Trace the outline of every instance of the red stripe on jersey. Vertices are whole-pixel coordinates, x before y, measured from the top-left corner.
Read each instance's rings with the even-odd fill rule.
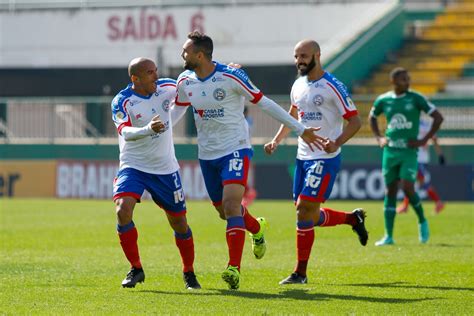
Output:
[[[358,115],[358,111],[356,110],[348,112],[346,112],[343,116],[343,118],[347,120],[348,118]]]
[[[176,87],[176,85],[171,83],[165,83],[167,84],[163,84],[158,87],[166,87],[167,86]]]
[[[251,91],[240,79],[232,75],[225,73],[222,75],[225,76],[235,80],[236,81],[247,91],[251,94],[254,98],[251,102],[255,104],[256,103],[263,97],[263,93],[261,91],[255,92]]]
[[[328,84],[338,97],[343,106],[343,107],[345,111],[345,112],[349,112],[351,110],[349,109],[348,109],[344,101],[343,102],[343,97],[341,96],[339,92],[331,83],[327,82],[327,86]]]
[[[131,121],[131,119],[126,107],[128,102],[129,102],[129,99],[126,99],[124,102],[123,106],[124,110],[126,113],[128,117],[128,120],[125,122],[119,125],[117,129],[118,129],[118,132],[121,136],[121,132],[123,128],[123,127],[128,126],[132,126]]]
[[[180,106],[189,106],[192,104],[189,102],[182,102],[178,101],[178,97],[176,97],[175,100],[175,105]]]
[[[183,81],[187,79],[188,79],[188,77],[184,77],[180,79],[177,83],[178,86],[182,81]]]

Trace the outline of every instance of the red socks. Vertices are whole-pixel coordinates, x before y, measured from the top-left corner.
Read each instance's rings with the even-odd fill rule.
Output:
[[[324,227],[325,226],[335,226],[341,224],[347,224],[353,226],[357,224],[357,220],[354,214],[345,212],[338,211],[328,208],[324,207],[326,208],[321,208],[320,221],[321,222],[318,226]]]
[[[118,232],[119,237],[121,246],[126,257],[130,263],[132,267],[139,268],[143,268],[140,260],[137,241],[138,239],[138,234],[137,229],[134,227],[123,233]]]
[[[227,223],[226,238],[228,247],[229,255],[229,261],[228,265],[236,267],[240,270],[241,261],[245,240],[245,226],[244,222],[243,217],[238,216],[234,217],[227,218]]]
[[[247,208],[242,205],[241,208],[243,218],[246,230],[253,234],[254,234],[258,233],[260,229],[260,225],[256,218],[254,217],[249,213]]]
[[[190,227],[188,228],[188,232],[184,234],[179,234],[175,232],[175,241],[180,253],[182,261],[183,267],[183,272],[194,271],[193,266],[195,255],[194,248],[194,244],[192,235]]]
[[[427,193],[432,200],[436,202],[439,202],[440,200],[440,198],[436,191],[431,187],[430,186],[427,190]]]
[[[296,239],[297,247],[297,257],[298,261],[297,265],[295,269],[301,276],[306,276],[306,271],[307,263],[309,259],[313,243],[314,243],[314,224],[312,220],[307,222],[298,222],[297,233],[297,241]]]

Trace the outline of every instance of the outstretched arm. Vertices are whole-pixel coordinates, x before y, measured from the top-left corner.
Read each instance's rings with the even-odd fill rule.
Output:
[[[188,107],[186,106],[178,106],[175,104],[171,107],[170,112],[171,123],[173,127],[177,125],[177,124],[183,117]]]
[[[291,131],[291,129],[283,124],[282,124],[272,140],[264,145],[264,151],[271,156],[281,142],[283,140],[288,136]],[[290,107],[289,114],[296,119],[297,117],[297,109],[293,107]]]
[[[290,128],[296,132],[310,147],[312,150],[312,145],[322,150],[323,144],[326,140],[326,139],[313,133],[321,128],[307,128],[293,117],[286,112],[276,103],[272,100],[264,96],[263,96],[257,104],[263,111],[286,126]]]

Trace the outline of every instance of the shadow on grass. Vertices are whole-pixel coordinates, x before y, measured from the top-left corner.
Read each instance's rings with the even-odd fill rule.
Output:
[[[336,284],[339,286],[350,286],[367,287],[390,288],[403,288],[424,289],[444,290],[469,291],[474,291],[474,288],[470,287],[460,287],[438,286],[428,286],[411,284],[406,282],[391,282],[387,283],[369,283],[347,284]]]
[[[471,245],[456,244],[438,243],[433,243],[429,245],[433,247],[455,248],[470,248],[473,246]]]
[[[147,290],[137,291],[140,292],[151,293],[163,295],[187,295],[210,296],[230,296],[255,299],[287,299],[311,301],[326,301],[333,300],[356,301],[383,303],[393,303],[398,304],[413,303],[438,299],[439,298],[389,298],[338,294],[318,293],[310,293],[308,289],[287,289],[275,294],[269,293],[253,292],[237,290],[238,291],[221,289],[208,289],[201,291],[196,291],[176,292],[156,290]]]

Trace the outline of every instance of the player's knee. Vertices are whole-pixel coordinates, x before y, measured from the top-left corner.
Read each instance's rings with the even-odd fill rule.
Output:
[[[116,202],[116,214],[119,220],[119,222],[123,223],[127,223],[131,221],[132,219],[133,211],[133,207],[134,205],[123,199],[118,199]]]
[[[312,219],[316,209],[316,207],[306,201],[299,201],[297,204],[297,219],[300,221],[305,221],[310,220]]]
[[[223,206],[224,212],[227,217],[232,216],[237,216],[241,214],[241,205],[240,201],[233,199],[228,199],[223,201]]]
[[[186,233],[188,229],[188,226],[187,221],[185,216],[176,216],[178,217],[174,217],[169,221],[170,223],[171,228],[176,232],[182,234]]]

